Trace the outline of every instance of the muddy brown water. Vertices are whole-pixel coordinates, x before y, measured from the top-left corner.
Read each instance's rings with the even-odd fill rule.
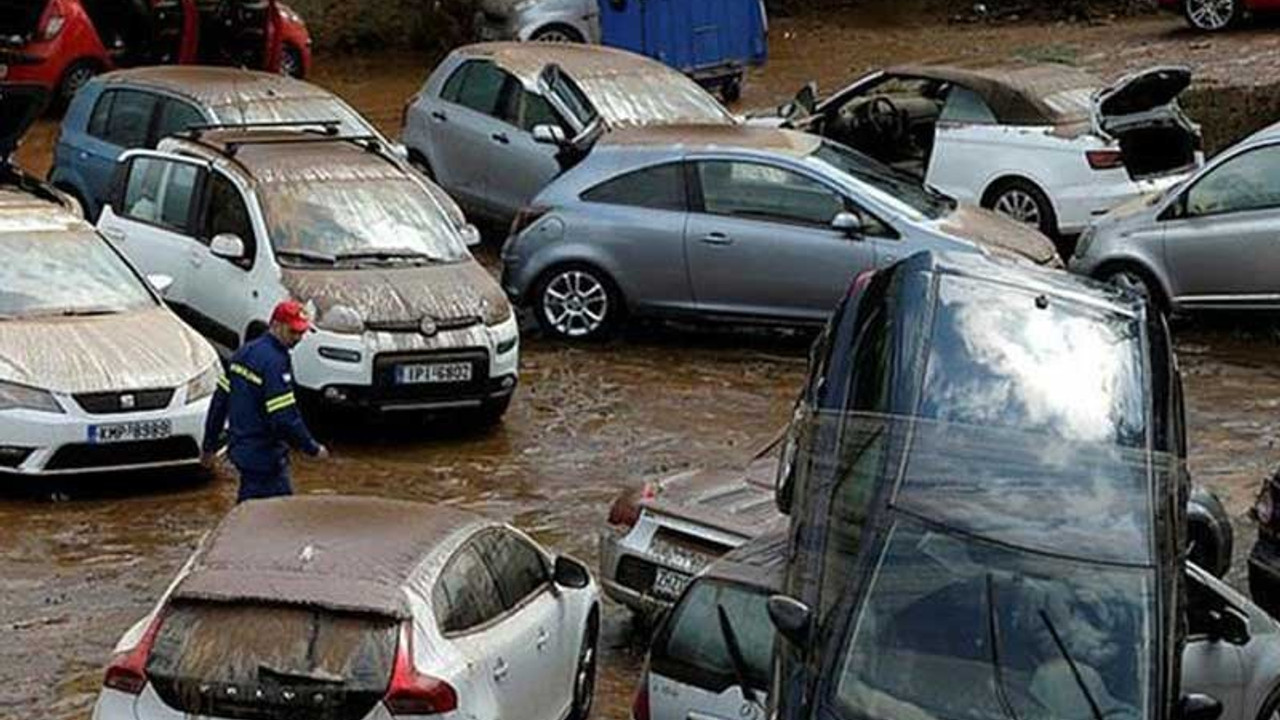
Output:
[[[642,328],[604,346],[567,346],[525,335],[520,389],[503,426],[485,433],[449,423],[392,422],[379,425],[329,417],[321,425],[335,453],[330,463],[297,462],[294,481],[299,492],[368,494],[454,504],[515,523],[555,549],[596,563],[596,536],[615,492],[638,479],[693,466],[727,466],[743,461],[783,423],[802,379],[807,338],[785,334],[717,332],[686,328]],[[6,486],[0,496],[0,718],[87,718],[112,648],[121,633],[149,608],[201,536],[232,506],[235,482],[226,475],[205,483],[165,474],[88,479],[68,486]],[[1123,45],[1118,57],[1163,60],[1189,52],[1210,68],[1233,54],[1232,72],[1242,73],[1244,50],[1269,59],[1276,41],[1253,31],[1214,39],[1193,52],[1176,44],[1186,40],[1177,20],[1159,17],[1100,27],[1070,25],[993,27],[892,25],[858,29],[850,16],[833,15],[822,20],[788,19],[774,22],[771,65],[751,75],[743,105],[750,107],[781,101],[810,78],[829,89],[863,70],[886,63],[981,54],[1054,53],[1092,59],[1107,45]],[[1274,360],[1280,341],[1275,327],[1217,321],[1179,327],[1179,346],[1187,387],[1192,471],[1226,500],[1237,523],[1236,581],[1252,534],[1244,513],[1261,478],[1280,457],[1274,445],[1280,407],[1280,368]],[[427,63],[411,55],[373,55],[362,58],[320,58],[315,79],[344,96],[388,132],[396,132],[405,99],[421,85]],[[625,610],[611,604],[606,607],[597,718],[625,718],[643,656]],[[49,164],[56,123],[48,119],[35,128],[18,155],[23,165],[43,174]]]

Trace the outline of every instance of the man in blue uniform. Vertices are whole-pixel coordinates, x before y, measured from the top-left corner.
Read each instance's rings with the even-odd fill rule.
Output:
[[[294,391],[290,352],[311,328],[311,324],[299,302],[288,300],[275,306],[268,331],[258,338],[242,346],[233,356],[226,375],[220,378],[206,421],[202,462],[211,468],[224,426],[228,426],[230,460],[240,473],[238,501],[292,494],[288,455],[290,446],[313,457],[328,458],[328,450],[310,435],[297,406]]]

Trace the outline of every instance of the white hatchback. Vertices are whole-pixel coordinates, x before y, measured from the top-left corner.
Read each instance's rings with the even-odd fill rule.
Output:
[[[302,496],[249,502],[237,506],[201,544],[152,612],[125,634],[107,671],[93,720],[157,720],[298,717],[377,720],[399,717],[585,720],[593,702],[600,609],[597,589],[585,565],[566,557],[553,557],[517,529],[463,511],[402,501],[336,496]]]

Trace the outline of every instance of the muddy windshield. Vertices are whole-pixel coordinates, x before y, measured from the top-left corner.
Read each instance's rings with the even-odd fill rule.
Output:
[[[109,245],[94,233],[86,230],[71,232],[17,232],[0,234],[0,320],[35,316],[107,314],[152,306],[157,303],[143,282]]]
[[[940,218],[949,213],[956,207],[955,201],[926,187],[917,179],[847,147],[824,140],[811,155],[812,159],[858,180],[875,196],[878,201],[893,208],[909,219],[917,221]]]
[[[407,178],[374,178],[310,181],[294,180],[262,184],[260,189],[272,244],[281,262],[287,265],[320,263],[342,267],[357,267],[369,264],[420,264],[460,262],[470,257],[458,228],[448,212],[421,185]]]
[[[339,121],[339,134],[346,136],[357,136],[370,135],[374,132],[360,115],[336,97],[314,96],[310,97],[293,97],[257,98],[237,104],[217,106],[212,108],[218,122],[227,124],[261,122]]]

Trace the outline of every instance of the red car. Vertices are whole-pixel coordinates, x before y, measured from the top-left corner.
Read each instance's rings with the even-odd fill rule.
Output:
[[[310,68],[310,36],[302,19],[294,10],[278,0],[0,0],[0,81],[41,84],[66,101],[94,74],[122,67],[155,64],[206,64],[246,66],[303,78]]]
[[[1211,32],[1224,30],[1240,21],[1246,13],[1280,11],[1280,0],[1157,0],[1161,8],[1182,12],[1190,25],[1199,30]]]

